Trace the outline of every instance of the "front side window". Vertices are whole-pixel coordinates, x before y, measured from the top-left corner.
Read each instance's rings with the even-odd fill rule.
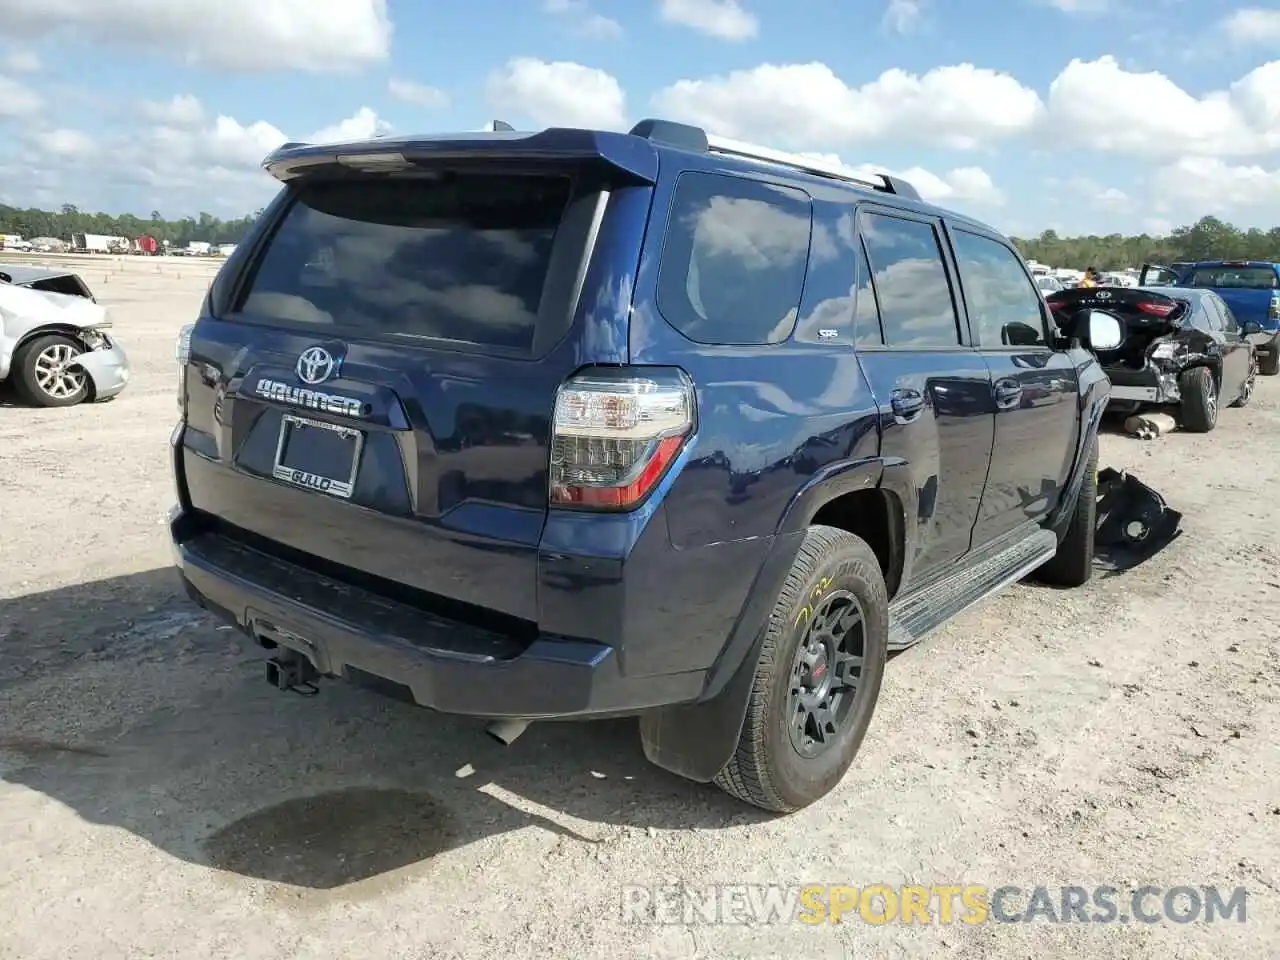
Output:
[[[1029,279],[1017,256],[1009,247],[990,238],[960,230],[952,230],[952,237],[961,286],[974,332],[980,346],[988,348],[1047,346],[1042,295]]]
[[[661,314],[687,338],[705,344],[764,344],[785,341],[795,326],[809,256],[812,220],[810,197],[800,190],[719,174],[683,173],[676,184],[659,270],[657,300]]]

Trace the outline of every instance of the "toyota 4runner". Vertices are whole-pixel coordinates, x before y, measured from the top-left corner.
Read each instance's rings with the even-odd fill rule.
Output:
[[[699,128],[648,119],[627,134],[570,129],[435,136],[322,146],[287,143],[263,163],[285,186],[213,281],[198,319],[179,340],[181,419],[171,438],[178,499],[170,529],[188,595],[270,649],[267,678],[285,690],[340,676],[444,712],[482,717],[508,742],[533,720],[637,715],[645,754],[654,764],[775,812],[798,810],[838,784],[868,730],[889,651],[906,647],[975,602],[1029,574],[1069,587],[1089,580],[1093,550],[1097,429],[1110,387],[1088,347],[1120,343],[1115,318],[1082,314],[1074,329],[1058,330],[1015,247],[991,228],[924,203],[909,184],[707,135]]]

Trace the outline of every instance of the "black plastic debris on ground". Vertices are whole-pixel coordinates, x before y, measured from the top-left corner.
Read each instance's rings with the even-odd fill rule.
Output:
[[[1182,514],[1170,508],[1158,493],[1128,473],[1110,468],[1099,470],[1094,565],[1111,575],[1122,573],[1144,562],[1173,542],[1181,533]]]

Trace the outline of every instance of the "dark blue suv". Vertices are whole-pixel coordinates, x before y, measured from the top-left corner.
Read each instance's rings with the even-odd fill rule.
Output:
[[[906,647],[974,602],[1031,573],[1058,585],[1082,585],[1091,575],[1098,425],[1110,387],[1087,346],[1119,343],[1115,320],[1096,315],[1079,330],[1058,330],[1015,248],[992,228],[923,203],[911,185],[892,177],[860,179],[814,160],[709,137],[699,128],[650,119],[627,134],[570,129],[435,136],[326,146],[286,144],[263,164],[285,187],[220,272],[179,346],[181,422],[171,438],[178,499],[170,529],[188,594],[272,651],[266,675],[285,690],[340,676],[444,712],[484,717],[507,743],[534,720],[638,715],[645,754],[657,765],[774,811],[798,810],[833,789],[851,763],[871,720],[889,650]]]

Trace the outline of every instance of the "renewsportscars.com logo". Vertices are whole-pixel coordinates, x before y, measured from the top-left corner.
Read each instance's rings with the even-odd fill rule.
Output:
[[[627,886],[621,890],[621,914],[625,922],[675,925],[718,924],[843,923],[942,925],[958,923],[1144,924],[1246,921],[1248,893],[1244,887],[1189,886],[1121,888],[1114,886],[998,886],[955,883],[926,886],[874,884],[863,887],[816,884],[796,886],[739,884],[695,886],[691,885]]]

